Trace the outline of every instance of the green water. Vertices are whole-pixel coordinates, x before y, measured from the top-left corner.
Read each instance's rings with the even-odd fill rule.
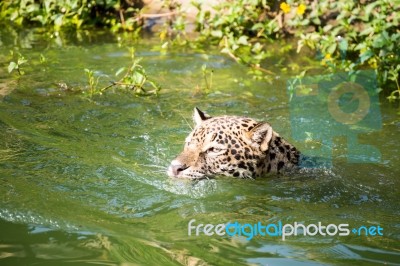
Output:
[[[381,154],[380,163],[351,164],[346,161],[347,139],[339,136],[334,140],[332,168],[308,171],[292,176],[271,177],[254,180],[241,180],[226,178],[189,182],[167,178],[166,171],[169,163],[181,150],[186,136],[190,131],[192,110],[195,105],[212,115],[227,114],[243,115],[270,122],[279,133],[302,150],[309,144],[293,139],[290,122],[290,104],[286,89],[287,74],[277,75],[272,84],[254,80],[245,73],[249,70],[212,50],[207,51],[184,49],[162,53],[157,40],[130,41],[127,37],[118,42],[112,36],[100,35],[85,39],[44,39],[40,34],[22,32],[19,38],[2,33],[0,49],[0,81],[2,93],[0,109],[0,265],[293,265],[368,265],[400,263],[399,148],[400,125],[396,107],[381,99],[382,129],[363,134],[362,141],[378,148]],[[246,223],[292,223],[296,222],[334,224],[348,223],[351,227],[378,225],[384,229],[383,236],[319,236],[305,236],[289,237],[283,242],[280,237],[258,236],[249,241],[244,237],[212,236],[188,236],[188,224],[194,218],[197,224],[217,224],[235,221]],[[89,99],[79,93],[63,90],[57,83],[66,83],[71,89],[88,86],[83,68],[94,70],[103,84],[115,79],[114,74],[120,67],[129,65],[130,58],[127,46],[134,46],[147,71],[163,88],[158,97],[136,97],[126,93],[109,93]],[[9,50],[17,49],[31,62],[23,68],[27,74],[19,78],[6,72],[10,59]],[[200,68],[204,63],[213,71],[213,92],[207,95],[200,94],[196,86],[205,87]],[[292,53],[284,63],[300,62],[303,58]],[[270,69],[277,72],[279,58],[272,58]],[[47,59],[39,64],[40,53]]]

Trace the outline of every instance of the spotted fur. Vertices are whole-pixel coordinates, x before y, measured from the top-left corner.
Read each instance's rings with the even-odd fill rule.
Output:
[[[296,167],[299,163],[300,152],[292,145],[279,136],[267,122],[258,122],[250,118],[235,116],[224,116],[210,117],[195,107],[194,114],[194,119],[196,126],[186,139],[183,152],[174,159],[168,169],[168,175],[171,177],[197,179],[219,175],[229,176],[241,178],[255,178],[263,175],[267,173],[278,173]]]

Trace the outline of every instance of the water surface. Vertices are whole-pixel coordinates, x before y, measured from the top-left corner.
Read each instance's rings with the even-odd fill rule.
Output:
[[[0,51],[0,80],[2,93],[0,107],[0,264],[11,265],[34,264],[52,265],[56,264],[145,265],[290,265],[352,264],[371,265],[382,263],[393,265],[400,262],[399,179],[400,174],[398,145],[400,125],[396,107],[381,99],[382,128],[360,136],[364,143],[374,145],[382,154],[378,163],[348,163],[346,159],[347,139],[340,135],[333,143],[333,168],[318,169],[288,176],[272,176],[255,180],[221,178],[191,182],[169,179],[166,174],[167,165],[180,151],[192,125],[191,116],[195,105],[212,115],[231,114],[247,116],[271,122],[275,130],[302,150],[310,144],[293,139],[291,130],[290,103],[285,84],[290,75],[284,73],[274,76],[272,83],[254,80],[247,73],[248,69],[210,49],[206,51],[185,49],[166,52],[160,51],[158,41],[153,39],[134,42],[125,37],[119,42],[103,35],[79,41],[41,38],[39,34],[29,33],[16,44],[7,34],[2,36]],[[283,241],[278,237],[256,237],[249,241],[244,237],[188,236],[188,222],[193,219],[198,223],[218,224],[233,221],[248,223],[292,223],[296,222],[333,224],[348,223],[351,227],[380,225],[384,230],[383,236],[296,236]],[[130,65],[128,46],[134,46],[147,71],[163,88],[158,97],[137,97],[125,92],[109,93],[89,98],[78,91],[88,85],[84,69],[93,69],[103,85],[115,79],[114,73],[121,67]],[[10,60],[9,50],[19,51],[31,62],[24,67],[26,74],[20,77],[5,72]],[[212,92],[207,95],[201,92],[204,85],[201,68],[203,64],[214,70]],[[272,58],[270,68],[275,72],[280,58]],[[301,62],[301,56],[289,55],[290,60]],[[41,54],[47,59],[44,63],[38,62]],[[72,90],[67,90],[59,83],[67,85]]]

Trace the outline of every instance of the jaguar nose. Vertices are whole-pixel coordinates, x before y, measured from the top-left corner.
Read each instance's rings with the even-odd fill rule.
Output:
[[[189,167],[189,166],[186,165],[176,160],[173,160],[170,165],[168,169],[168,176],[171,177],[178,177],[180,173]]]

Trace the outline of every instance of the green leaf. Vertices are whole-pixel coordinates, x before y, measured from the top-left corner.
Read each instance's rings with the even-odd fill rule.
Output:
[[[161,47],[163,49],[167,49],[169,44],[168,40],[167,42],[164,42]]]
[[[386,98],[391,102],[395,101],[397,98],[395,95],[391,95]]]
[[[223,49],[222,48],[220,52],[222,53],[229,54],[230,52],[229,48],[225,47]]]
[[[256,42],[253,46],[251,50],[252,52],[256,53],[260,53],[262,50],[263,46],[258,42]]]
[[[380,1],[375,1],[377,2],[374,2],[370,4],[365,7],[365,13],[368,18],[370,16],[372,11],[377,5],[381,4]]]
[[[385,41],[386,41],[382,35],[378,35],[380,36],[376,36],[376,37],[373,41],[373,42],[372,46],[375,48],[381,48],[385,45]]]
[[[61,14],[57,14],[56,16],[55,14],[54,21],[54,25],[57,27],[61,27],[63,23],[63,18],[65,17]]]
[[[19,66],[26,63],[27,61],[24,57],[20,56],[18,59],[18,62],[17,63]]]
[[[327,50],[329,52],[327,53],[334,54],[335,51],[337,47],[337,43],[335,42],[331,44],[328,48]]]
[[[154,88],[158,91],[162,88],[156,83],[156,82],[148,80],[148,83]]]
[[[374,30],[374,27],[368,27],[366,28],[358,34],[360,34],[360,36],[368,35],[374,32],[375,28]]]
[[[367,51],[360,55],[360,62],[362,63],[369,59],[373,56],[374,56],[374,54],[371,50],[367,50]]]
[[[45,63],[47,61],[46,57],[42,54],[40,54],[40,63]]]
[[[261,23],[257,23],[253,25],[251,29],[251,30],[255,31],[259,29],[263,29],[264,27],[265,26]]]
[[[10,19],[12,21],[16,20],[19,16],[19,14],[18,10],[15,10],[12,14],[11,12]]]
[[[26,11],[29,13],[31,13],[35,12],[39,10],[39,5],[35,4],[31,4],[26,7]]]
[[[13,62],[10,62],[9,66],[8,67],[8,71],[10,74],[13,70],[18,69],[18,67],[17,63]]]
[[[123,71],[125,71],[126,68],[124,67],[119,68],[116,72],[115,75],[116,76],[120,75]]]
[[[366,48],[367,46],[368,45],[364,42],[362,43],[357,44],[354,48],[354,50],[361,50]]]
[[[222,38],[223,36],[223,34],[221,30],[215,30],[211,31],[211,36],[218,38]]]
[[[140,85],[140,86],[144,83],[146,79],[144,75],[141,73],[137,71],[138,72],[133,73],[132,78],[134,84],[136,85]]]
[[[317,17],[315,18],[314,19],[313,17],[312,22],[317,25],[321,25],[321,20]]]
[[[339,49],[341,53],[345,53],[348,49],[348,41],[345,39],[341,39],[339,42]]]
[[[242,36],[237,40],[237,44],[248,45],[247,38],[248,40],[248,37],[243,35],[244,36]]]

